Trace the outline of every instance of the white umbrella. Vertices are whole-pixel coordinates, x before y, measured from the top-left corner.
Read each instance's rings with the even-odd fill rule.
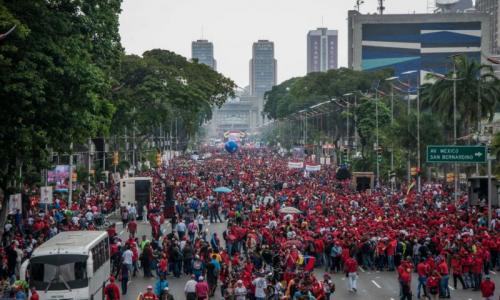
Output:
[[[280,213],[289,214],[298,214],[303,213],[300,210],[294,207],[284,207],[279,210]]]

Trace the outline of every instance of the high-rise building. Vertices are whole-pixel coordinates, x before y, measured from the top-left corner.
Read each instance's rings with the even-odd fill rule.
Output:
[[[274,43],[267,40],[259,40],[253,44],[252,53],[252,58],[250,61],[250,88],[252,96],[262,97],[266,92],[272,89],[277,83],[277,62],[274,56]]]
[[[326,28],[318,28],[318,29],[309,31],[307,37],[307,73],[316,72],[324,72],[331,69],[337,69],[338,65],[338,30],[329,30]]]
[[[494,54],[500,55],[500,4],[498,0],[476,0],[476,10],[490,15],[490,33],[491,49],[491,53]]]
[[[197,59],[199,63],[202,63],[209,66],[210,67],[214,70],[218,69],[217,68],[216,61],[214,58],[214,52],[213,43],[206,40],[198,40],[192,42],[192,57],[193,59]]]
[[[348,19],[348,55],[349,67],[358,70],[368,70],[393,69],[396,75],[412,70],[420,70],[421,79],[428,72],[448,73],[452,67],[450,56],[456,54],[465,54],[471,59],[486,62],[481,53],[490,50],[490,18],[488,14],[475,12],[465,13],[421,14],[389,15],[363,15],[355,11],[350,11]]]

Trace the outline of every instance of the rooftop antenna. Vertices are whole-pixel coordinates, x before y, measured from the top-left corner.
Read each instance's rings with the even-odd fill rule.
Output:
[[[360,7],[363,3],[364,5],[364,0],[356,0],[356,2],[355,7],[359,14],[360,11]]]
[[[377,9],[378,10],[380,15],[383,15],[385,9],[384,5],[384,1],[386,0],[378,0],[379,4],[379,5]]]
[[[203,41],[204,37],[204,27],[202,24],[201,31],[201,38]]]
[[[321,24],[323,28],[324,26],[324,17],[322,15],[321,19],[322,18]]]

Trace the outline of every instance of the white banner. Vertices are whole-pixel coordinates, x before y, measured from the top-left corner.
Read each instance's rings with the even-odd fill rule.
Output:
[[[40,203],[45,204],[52,204],[53,202],[53,190],[52,186],[44,186],[40,188],[41,197],[40,198]]]
[[[16,214],[18,208],[21,213],[22,211],[22,197],[20,193],[18,194],[16,194],[10,195],[8,204],[8,208],[9,214]]]
[[[306,165],[305,170],[309,172],[311,172],[320,171],[321,169],[321,165]]]
[[[289,163],[288,161],[288,168],[291,169],[299,169],[303,168],[303,162],[294,162],[290,161]]]
[[[330,165],[331,164],[331,160],[330,157],[326,157],[325,159],[325,163],[326,165]]]
[[[325,157],[320,157],[320,164],[323,165],[325,164]]]

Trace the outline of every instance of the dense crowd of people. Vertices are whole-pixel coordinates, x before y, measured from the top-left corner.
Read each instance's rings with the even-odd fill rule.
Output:
[[[140,297],[144,299],[173,299],[166,278],[186,276],[185,297],[189,300],[211,298],[219,288],[224,299],[331,299],[337,289],[330,274],[345,273],[349,291],[356,294],[359,268],[392,272],[399,283],[401,299],[411,299],[413,295],[430,299],[451,298],[450,287],[475,290],[485,299],[492,299],[495,287],[489,276],[491,270],[500,269],[500,210],[494,211],[491,225],[487,220],[487,212],[483,206],[469,206],[465,195],[456,204],[446,185],[424,184],[421,194],[404,185],[394,192],[385,187],[361,192],[352,190],[349,180],[337,181],[337,170],[327,165],[314,172],[288,168],[287,159],[268,149],[252,149],[230,154],[212,150],[210,159],[200,160],[183,157],[177,158],[166,167],[140,175],[154,178],[152,201],[144,208],[132,204],[119,209],[128,238],[120,238],[116,233],[116,225],[110,226],[112,275],[105,289],[107,299],[114,300],[127,293],[127,282],[134,276],[155,277],[154,282]],[[8,289],[15,282],[21,261],[29,256],[35,247],[61,230],[91,230],[95,228],[95,220],[116,206],[117,194],[114,189],[104,189],[89,196],[82,194],[80,201],[68,208],[64,200],[58,199],[49,210],[35,206],[23,217],[20,212],[11,216],[2,236],[0,296],[15,293],[26,288]],[[174,187],[175,214],[164,216],[165,187]],[[137,235],[138,222],[148,222],[151,226],[151,237]],[[209,231],[209,223],[226,223],[222,235]],[[418,290],[412,290],[412,275],[416,271],[418,280]],[[169,220],[172,230],[166,231],[160,226]],[[215,192],[216,187],[227,187],[231,192]],[[317,275],[320,268],[325,275]]]

